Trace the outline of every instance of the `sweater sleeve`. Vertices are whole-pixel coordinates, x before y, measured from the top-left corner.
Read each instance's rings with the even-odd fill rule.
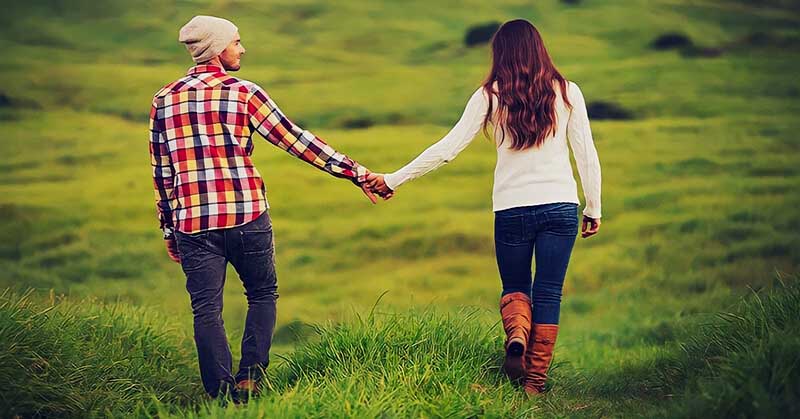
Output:
[[[601,171],[599,159],[593,140],[585,102],[581,91],[577,84],[569,82],[569,98],[573,107],[570,114],[567,127],[567,136],[576,160],[578,171],[585,196],[586,204],[583,214],[591,218],[601,218]]]
[[[484,91],[483,87],[479,87],[470,98],[460,119],[452,129],[444,137],[424,151],[412,161],[397,171],[385,175],[384,179],[388,187],[395,190],[404,183],[422,176],[434,170],[451,161],[471,143],[481,126],[488,109],[488,98]]]

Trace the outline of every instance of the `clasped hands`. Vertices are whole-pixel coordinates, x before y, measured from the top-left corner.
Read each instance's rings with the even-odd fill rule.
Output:
[[[383,174],[369,172],[365,181],[359,185],[364,193],[373,204],[377,203],[377,199],[374,195],[380,196],[383,200],[388,200],[393,197],[394,191],[386,185]]]

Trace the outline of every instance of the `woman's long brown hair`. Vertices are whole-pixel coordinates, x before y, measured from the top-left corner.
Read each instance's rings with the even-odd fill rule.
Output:
[[[483,123],[484,133],[488,136],[487,126],[492,122],[494,104],[491,99],[493,95],[497,98],[497,117],[495,121],[502,133],[500,144],[505,140],[507,130],[512,142],[510,147],[516,151],[540,146],[548,136],[556,133],[556,115],[555,104],[556,94],[553,81],[559,81],[563,99],[568,107],[572,106],[566,96],[567,81],[554,66],[537,29],[527,20],[520,19],[505,22],[495,34],[492,40],[493,62],[491,70],[482,86],[490,98],[489,108]],[[496,81],[498,90],[493,87]]]

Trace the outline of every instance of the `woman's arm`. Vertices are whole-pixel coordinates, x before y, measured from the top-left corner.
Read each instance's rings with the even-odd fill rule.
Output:
[[[415,159],[397,171],[384,176],[385,184],[392,190],[411,180],[422,176],[453,160],[459,153],[469,145],[480,129],[488,108],[488,98],[481,86],[470,98],[460,119],[447,135],[424,151]]]
[[[585,101],[581,91],[577,84],[570,82],[569,91],[569,98],[573,107],[567,124],[567,136],[575,158],[586,201],[586,206],[583,212],[585,216],[594,219],[601,219],[601,171],[599,159],[592,137]]]

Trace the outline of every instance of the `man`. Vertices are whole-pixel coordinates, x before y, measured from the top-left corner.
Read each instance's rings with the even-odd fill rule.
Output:
[[[255,392],[267,366],[276,315],[277,283],[274,262],[273,236],[263,180],[250,159],[254,146],[251,137],[254,131],[289,153],[334,176],[348,179],[361,188],[374,205],[376,198],[364,185],[370,171],[348,157],[336,151],[321,139],[295,125],[286,117],[263,89],[254,83],[231,76],[228,72],[239,70],[241,57],[245,52],[236,26],[228,20],[207,16],[196,16],[180,29],[179,39],[191,54],[196,65],[182,78],[165,86],[153,98],[150,119],[150,150],[159,219],[170,258],[183,266],[194,318],[194,332],[202,381],[206,391],[212,398],[231,394],[235,398]],[[228,261],[233,265],[244,284],[248,307],[238,372],[232,375],[232,359],[222,320],[222,295]]]

